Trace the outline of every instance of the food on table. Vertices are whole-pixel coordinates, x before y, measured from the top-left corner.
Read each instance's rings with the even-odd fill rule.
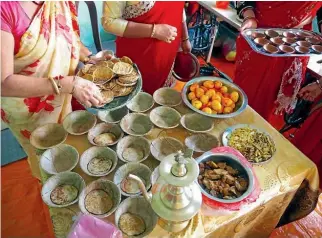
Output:
[[[120,59],[115,58],[107,61],[100,61],[95,64],[96,65],[90,64],[85,65],[78,73],[78,76],[93,82],[100,88],[104,103],[102,106],[111,102],[117,97],[127,96],[133,91],[137,82],[139,78],[139,75],[137,71],[134,67],[131,59],[125,56]]]
[[[109,133],[103,133],[95,137],[93,141],[95,141],[93,142],[99,146],[107,146],[114,143],[117,139],[115,135],[113,133],[107,132]]]
[[[274,143],[270,137],[266,134],[255,129],[247,127],[242,128],[238,128],[233,131],[230,135],[228,139],[228,146],[232,147],[240,151],[247,160],[254,163],[263,162],[271,158],[276,150]]]
[[[139,182],[133,180],[126,177],[122,180],[121,185],[121,189],[125,192],[129,194],[136,194],[140,192]],[[142,178],[138,176],[142,181],[145,186],[146,186],[146,181]]]
[[[119,219],[119,223],[118,225],[122,232],[129,236],[137,236],[145,232],[146,228],[146,225],[143,219],[138,215],[130,213],[127,212],[127,213],[122,214]]]
[[[109,194],[103,190],[99,189],[89,192],[86,196],[85,201],[85,207],[87,211],[95,215],[100,215],[104,214],[108,212],[112,209],[113,205],[113,201]]]
[[[204,187],[207,192],[213,196],[222,199],[235,199],[239,197],[247,190],[249,182],[245,177],[241,176],[240,172],[229,165],[225,162],[218,162],[208,161],[205,163],[200,163],[199,166],[200,172],[198,178],[198,183],[203,187]]]
[[[123,159],[129,162],[134,162],[141,161],[144,157],[144,149],[139,146],[135,146],[137,147],[129,147],[125,148],[122,154]]]
[[[92,159],[91,159],[87,166],[89,172],[96,175],[108,172],[111,168],[113,164],[112,160],[108,158],[100,157],[96,157]]]
[[[188,96],[187,96],[191,103],[193,107],[202,111],[209,114],[223,114],[221,113],[227,114],[231,113],[237,110],[236,105],[240,100],[240,96],[237,91],[231,90],[220,81],[215,81],[207,80],[202,82],[192,84],[189,89]]]
[[[55,204],[60,205],[64,205],[69,203],[73,201],[77,198],[78,194],[78,190],[75,186],[66,184],[64,185],[60,185],[58,186],[51,192],[50,197],[51,201]]]
[[[88,131],[91,127],[92,126],[88,123],[83,122],[85,121],[74,121],[76,122],[72,123],[71,128],[72,126],[71,130],[75,133],[82,133]]]

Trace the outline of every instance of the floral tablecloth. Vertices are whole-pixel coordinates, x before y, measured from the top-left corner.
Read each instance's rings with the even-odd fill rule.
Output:
[[[223,132],[226,128],[236,124],[251,124],[268,132],[275,142],[277,150],[272,160],[266,164],[253,166],[259,180],[261,191],[259,198],[253,203],[243,206],[241,210],[233,212],[225,213],[209,209],[201,211],[193,218],[186,229],[176,234],[165,231],[158,224],[148,237],[191,237],[195,238],[204,237],[268,237],[275,227],[296,220],[305,216],[313,210],[316,204],[318,197],[318,171],[314,163],[312,162],[271,126],[252,109],[249,106],[243,113],[236,117],[228,119],[219,120],[215,119],[215,128],[210,132],[220,139]],[[77,204],[65,208],[49,208],[56,237],[66,237],[73,223],[73,217],[77,215],[80,211]],[[190,133],[180,126],[174,129],[166,130],[155,128],[146,138],[151,141],[160,136],[171,136],[183,142]],[[81,154],[91,146],[87,139],[87,135],[79,136],[70,136],[67,139],[66,143],[75,147]],[[87,184],[96,179],[83,173],[78,164],[74,171],[80,174],[85,180]],[[151,156],[144,163],[152,169],[158,166],[159,162]],[[175,107],[182,115],[191,111],[186,107],[182,105]],[[49,176],[42,171],[42,180],[44,183]],[[114,214],[104,220],[114,223]],[[114,172],[106,177],[113,180]],[[123,164],[120,160],[116,169]]]

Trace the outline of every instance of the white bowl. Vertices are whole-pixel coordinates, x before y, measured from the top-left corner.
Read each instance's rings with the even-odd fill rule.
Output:
[[[149,167],[143,164],[139,163],[131,162],[132,163],[127,163],[118,168],[114,176],[113,181],[120,189],[122,195],[127,196],[136,196],[142,193],[141,192],[140,190],[138,193],[128,193],[122,190],[122,181],[127,178],[128,175],[131,174],[135,175],[139,177],[145,181],[146,189],[147,190],[149,190],[151,186],[151,176],[152,172],[149,168]],[[133,180],[128,180],[131,181],[132,186],[135,182],[137,185],[137,182]]]
[[[174,138],[170,137],[160,137],[152,141],[150,148],[151,152],[155,159],[161,161],[167,156],[171,154],[175,153],[180,150],[183,151],[184,147],[184,145],[178,140]]]
[[[190,149],[191,149],[196,152],[205,152],[210,150],[220,145],[220,143],[217,137],[209,133],[200,133],[198,134],[193,134],[193,135],[186,138],[185,141],[185,145]]]
[[[104,218],[109,216],[116,210],[119,205],[121,201],[121,196],[119,188],[111,181],[110,181],[106,179],[99,179],[95,181],[94,181],[87,186],[86,187],[82,192],[80,195],[79,202],[79,207],[82,213],[87,214],[94,216],[98,218]],[[99,215],[90,213],[86,208],[85,205],[85,200],[87,195],[94,190],[102,190],[105,192],[112,198],[113,204],[112,208],[107,212],[103,214]]]
[[[115,135],[116,139],[113,143],[109,143],[109,144],[103,146],[103,147],[107,146],[111,146],[117,144],[120,139],[124,136],[124,134],[119,125],[106,123],[103,122],[98,124],[93,128],[89,131],[88,135],[88,139],[91,144],[97,146],[101,146],[103,145],[99,145],[94,142],[95,137],[101,134],[106,133],[111,133]]]
[[[154,103],[153,97],[149,94],[144,92],[139,92],[127,105],[127,106],[130,110],[134,112],[138,112],[142,113],[147,111],[151,109],[153,107]]]
[[[117,155],[119,159],[126,163],[130,162],[141,162],[147,159],[150,154],[150,145],[149,141],[145,138],[143,137],[127,136],[123,138],[122,138],[117,145],[116,150]],[[125,159],[129,157],[131,157],[131,161]]]
[[[50,123],[38,127],[31,133],[30,142],[35,148],[40,149],[48,149],[63,143],[67,138],[68,134],[65,130],[63,126],[63,125],[56,123]]]
[[[119,220],[122,214],[127,213],[129,213],[134,214],[139,216],[144,220],[146,228],[144,233],[141,234],[136,236],[132,236],[132,237],[139,238],[146,237],[152,232],[156,225],[158,220],[158,216],[157,215],[153,210],[149,202],[146,201],[144,197],[138,196],[140,197],[130,197],[126,199],[120,204],[115,213],[115,223],[120,230],[121,230],[119,226]]]
[[[127,115],[121,120],[120,125],[123,131],[128,134],[134,136],[143,136],[149,133],[153,128],[153,124],[150,120],[149,116],[146,115],[141,113],[131,113]]]
[[[98,111],[98,118],[102,121],[106,122],[107,123],[116,123],[120,122],[123,117],[129,113],[129,111],[127,107],[125,106],[118,109],[110,111],[111,110],[102,111]]]
[[[77,202],[79,198],[79,195],[85,187],[85,182],[83,178],[78,174],[74,172],[63,172],[55,175],[49,178],[45,183],[42,188],[41,193],[42,199],[48,206],[53,207],[58,207],[60,208],[69,206]],[[78,194],[77,198],[73,201],[67,204],[62,205],[58,205],[52,202],[50,196],[52,191],[59,185],[72,185],[78,189]]]
[[[174,89],[166,87],[158,89],[154,92],[153,97],[154,101],[158,104],[164,106],[174,107],[179,105],[180,103],[181,105],[182,99],[180,93]]]
[[[181,116],[179,112],[174,109],[170,107],[165,106],[161,106],[153,109],[150,114],[150,119],[153,123],[155,125],[159,127],[159,128],[168,129],[177,127],[180,123],[180,120]]]
[[[80,162],[80,166],[83,171],[87,174],[94,177],[100,177],[105,176],[109,174],[116,168],[118,160],[116,154],[113,150],[108,147],[99,147],[95,146],[88,149],[81,155]],[[88,165],[91,160],[97,157],[101,157],[110,159],[112,161],[112,165],[110,169],[104,173],[96,174],[91,173],[88,169]]]
[[[200,114],[196,113],[188,113],[181,117],[181,118],[180,122],[183,127],[189,131],[193,132],[194,133],[200,133],[207,132],[211,131],[214,127],[214,122],[212,118],[204,116]]]
[[[40,161],[40,165],[43,170],[47,173],[52,175],[57,174],[61,172],[70,171],[75,168],[79,160],[79,154],[77,150],[72,146],[66,144],[62,144],[47,150],[41,155]]]
[[[63,126],[66,131],[70,134],[75,135],[81,135],[87,133],[90,129],[94,127],[97,121],[97,120],[96,116],[91,113],[87,111],[81,110],[77,110],[79,111],[74,111],[68,114],[65,118],[63,122]]]

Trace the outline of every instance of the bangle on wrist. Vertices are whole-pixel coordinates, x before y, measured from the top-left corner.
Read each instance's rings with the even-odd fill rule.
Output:
[[[319,87],[322,92],[322,84],[318,78],[316,81],[316,83]]]
[[[183,39],[182,38],[182,42],[184,42],[188,40],[189,40],[189,36],[187,37]]]
[[[243,23],[248,20],[252,19],[256,21],[257,23],[257,19],[253,16],[248,16],[243,19]]]
[[[91,53],[90,55],[86,56],[82,62],[85,64],[89,62],[90,61],[90,57],[94,55]]]
[[[49,79],[54,89],[56,95],[60,95],[60,91],[58,86],[54,79],[51,77],[47,78]]]
[[[154,38],[156,29],[155,28],[155,24],[153,24],[152,32],[150,37],[153,38]]]

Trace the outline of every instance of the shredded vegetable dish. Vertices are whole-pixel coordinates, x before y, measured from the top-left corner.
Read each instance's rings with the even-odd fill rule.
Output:
[[[228,139],[228,145],[236,149],[241,152],[244,157],[250,162],[255,163],[263,162],[271,158],[276,150],[274,143],[270,137],[266,134],[255,129],[247,127],[242,128],[238,128],[234,130],[231,134]]]

